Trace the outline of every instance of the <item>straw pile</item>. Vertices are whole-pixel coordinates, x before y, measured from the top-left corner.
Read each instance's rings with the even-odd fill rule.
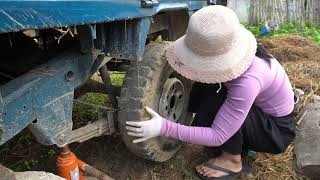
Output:
[[[268,49],[270,53],[274,55],[277,60],[281,63],[286,70],[288,74],[293,87],[301,89],[305,92],[305,96],[301,96],[301,102],[297,106],[297,112],[307,103],[311,101],[314,94],[320,95],[320,46],[309,40],[301,36],[297,35],[290,35],[279,38],[267,38],[260,40],[264,47]]]
[[[317,94],[320,94],[320,57],[320,46],[305,38],[301,36],[295,35],[291,35],[275,39],[271,38],[267,39],[262,39],[261,42],[275,57],[285,68],[294,87],[299,88],[307,92],[313,92]]]
[[[276,155],[274,155],[266,153],[258,153],[256,158],[254,159],[253,164],[253,175],[252,179],[259,180],[291,180],[293,179],[298,180],[302,179],[302,177],[296,174],[293,161],[294,162],[293,156],[294,152],[293,145],[290,145],[286,151],[286,152]]]
[[[283,66],[286,70],[289,76],[291,82],[295,88],[302,89],[305,93],[305,95],[301,97],[301,101],[297,106],[297,111],[307,103],[312,100],[313,94],[320,94],[320,46],[303,37],[296,35],[291,35],[275,39],[271,38],[262,39],[260,42],[268,49]],[[254,161],[254,179],[266,179],[270,180],[277,179],[302,179],[302,177],[296,174],[294,170],[294,150],[293,145],[290,145],[285,153],[274,155],[263,153],[258,153],[258,154]]]

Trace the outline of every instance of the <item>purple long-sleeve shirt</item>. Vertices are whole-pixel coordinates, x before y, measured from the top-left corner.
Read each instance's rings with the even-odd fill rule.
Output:
[[[210,146],[219,146],[226,142],[230,138],[238,131],[246,118],[248,113],[254,103],[265,112],[275,117],[279,117],[287,115],[293,111],[294,105],[294,94],[286,72],[276,59],[272,59],[270,64],[261,58],[255,57],[251,65],[247,71],[238,78],[228,82],[224,83],[228,91],[227,98],[219,110],[215,118],[211,127],[196,127],[186,126],[163,119],[161,130],[161,135],[170,138],[176,139],[194,144]]]

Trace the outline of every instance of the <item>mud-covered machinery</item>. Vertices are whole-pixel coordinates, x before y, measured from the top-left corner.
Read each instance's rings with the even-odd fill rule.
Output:
[[[199,0],[114,0],[59,1],[44,0],[34,1],[15,0],[13,1],[0,1],[0,86],[0,145],[12,138],[23,129],[28,128],[41,144],[63,146],[72,142],[81,142],[97,136],[111,134],[120,129],[124,141],[129,149],[136,154],[145,158],[157,161],[164,161],[172,157],[179,147],[179,142],[162,138],[155,138],[141,144],[132,144],[130,138],[124,132],[124,121],[129,120],[142,121],[148,116],[142,109],[147,105],[157,110],[164,116],[169,117],[174,121],[186,124],[191,122],[191,116],[186,110],[192,82],[175,73],[167,63],[164,54],[169,42],[181,37],[185,32],[190,15],[197,10],[210,4],[216,1]],[[76,88],[81,89],[96,71],[101,76],[103,83],[99,90],[108,95],[112,103],[112,107],[105,107],[97,106],[99,120],[77,129],[73,129],[72,112],[74,103],[87,103],[77,99]],[[115,86],[110,83],[109,69],[114,70],[126,70],[126,74],[122,87]],[[164,42],[154,42],[160,35]],[[97,88],[83,88],[87,91],[95,91]]]

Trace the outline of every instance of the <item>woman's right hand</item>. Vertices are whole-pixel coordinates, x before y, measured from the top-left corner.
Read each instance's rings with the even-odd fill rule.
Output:
[[[150,108],[148,107],[144,108],[151,117],[151,119],[146,121],[142,121],[138,122],[134,121],[128,121],[126,122],[126,126],[127,134],[130,136],[139,137],[131,142],[136,143],[137,143],[145,141],[154,137],[156,137],[160,135],[160,132],[162,124],[162,120],[163,118],[156,112]]]

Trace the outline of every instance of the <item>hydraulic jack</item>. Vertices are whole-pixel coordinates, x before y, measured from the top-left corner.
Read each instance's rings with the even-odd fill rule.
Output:
[[[76,157],[74,153],[72,153],[68,147],[69,146],[64,146],[61,151],[57,158],[56,164],[57,170],[58,175],[66,179],[67,180],[85,180],[85,178],[84,174],[87,174],[95,177],[100,180],[112,180],[112,178],[95,168],[85,163]]]

